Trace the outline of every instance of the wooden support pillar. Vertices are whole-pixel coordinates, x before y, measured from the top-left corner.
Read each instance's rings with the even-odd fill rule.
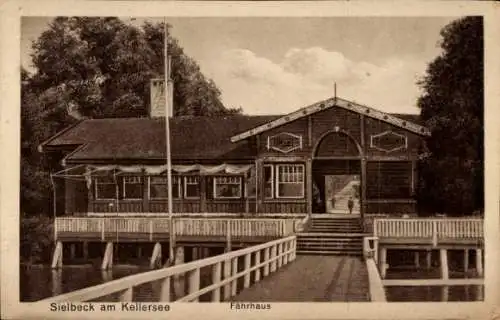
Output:
[[[283,259],[283,265],[284,265],[288,264],[289,256],[288,252],[290,248],[291,247],[289,242],[285,242],[284,244],[283,242],[283,251],[284,255],[282,259]]]
[[[469,262],[469,249],[464,249],[464,261],[463,259],[464,264],[463,267],[464,273],[466,273],[468,272]]]
[[[142,198],[142,208],[143,212],[149,212],[149,193],[148,195],[149,190],[148,185],[149,181],[149,177],[146,174],[146,170],[144,169],[141,170],[142,189],[143,193]]]
[[[75,243],[71,243],[70,246],[70,261],[74,262],[76,249],[75,247],[76,245]]]
[[[482,249],[476,249],[476,267],[477,273],[479,277],[482,277],[484,272],[483,268],[482,253]]]
[[[416,268],[420,268],[420,259],[419,254],[421,253],[417,250],[415,250],[414,253],[414,264]]]
[[[449,286],[442,286],[441,289],[442,290],[441,293],[442,293],[441,302],[448,302],[449,298]]]
[[[244,270],[247,271],[250,269],[251,265],[251,259],[252,255],[253,254],[249,253],[244,256]],[[244,275],[244,288],[248,288],[250,285],[250,279],[251,273],[249,272]]]
[[[312,163],[312,158],[311,160],[310,158],[306,160],[306,171],[307,195],[306,193],[307,199],[307,212],[310,216],[312,214],[313,200],[313,184]]]
[[[441,278],[448,281],[449,277],[448,259],[447,254],[447,249],[440,249],[440,260],[441,274]]]
[[[200,258],[200,251],[198,247],[192,247],[192,261],[199,260]]]
[[[171,297],[171,277],[167,277],[162,280],[160,280],[160,287],[159,302],[169,302],[172,300]]]
[[[155,243],[152,254],[150,260],[150,267],[153,268],[154,268],[161,265],[162,252],[162,248],[160,243],[158,242],[156,243]]]
[[[63,244],[61,241],[57,241],[56,244],[53,255],[52,263],[51,265],[52,269],[54,269],[61,268],[63,264]]]
[[[270,256],[270,251],[269,247],[268,247],[264,249],[264,261],[267,263],[264,266],[264,268],[263,273],[264,277],[268,275],[270,270],[270,266],[269,262]]]
[[[256,252],[255,253],[255,265],[259,265],[261,262],[261,252],[260,250]],[[257,268],[255,271],[255,283],[259,282],[261,277],[261,268]]]
[[[83,258],[85,262],[88,260],[88,243],[89,242],[85,241],[82,243],[83,249]]]
[[[188,272],[188,285],[189,287],[188,294],[191,294],[196,292],[200,290],[200,270],[201,269],[197,268]],[[196,297],[196,298],[192,300],[194,302],[198,302],[200,297]]]
[[[212,284],[220,283],[221,279],[222,263],[218,262],[212,266]],[[212,291],[212,302],[220,302],[220,288],[217,288]]]
[[[427,250],[426,253],[426,267],[427,269],[431,269],[432,265],[432,250]]]
[[[283,243],[279,243],[277,247],[277,254],[278,258],[277,263],[277,269],[281,268],[283,260],[283,256],[281,254],[283,251]]]
[[[276,244],[271,247],[271,254],[270,259],[272,259],[271,265],[270,267],[270,271],[271,273],[276,271],[277,265],[276,256],[277,258],[277,246]]]
[[[224,279],[227,279],[231,277],[231,260],[228,260],[224,261]],[[223,293],[224,299],[224,301],[228,301],[226,300],[230,298],[230,292],[231,286],[229,282],[228,284],[224,285]]]
[[[379,268],[381,277],[383,280],[386,276],[386,272],[387,266],[386,262],[387,254],[387,248],[383,247],[381,247],[380,249]]]
[[[51,269],[52,279],[52,295],[55,296],[62,294],[62,270],[60,269],[53,269],[52,271]]]
[[[263,211],[262,210],[263,203],[265,196],[265,188],[264,173],[263,160],[258,158],[255,162],[256,168],[256,178],[257,182],[256,199],[255,197],[256,203],[256,214]],[[259,140],[259,135],[258,138]]]
[[[185,278],[186,278],[184,274],[180,274],[182,275],[175,275],[173,278],[173,285],[176,298],[177,298],[181,297],[185,295],[185,283],[186,285]],[[178,246],[174,249],[175,251],[175,258],[174,256],[175,265],[179,265],[184,263],[185,259],[185,248],[182,246]]]
[[[234,278],[237,275],[238,271],[238,257],[236,257],[232,259],[232,270],[231,274]],[[237,292],[237,279],[233,279],[233,280],[231,283],[231,296],[235,296]]]
[[[363,156],[361,160],[361,177],[360,182],[361,186],[360,205],[360,215],[362,219],[364,219],[365,213],[367,207],[366,202],[366,197],[367,177],[367,162],[365,157]]]
[[[104,270],[112,268],[113,264],[113,243],[111,242],[107,242],[105,251],[103,259],[101,266],[101,269]]]

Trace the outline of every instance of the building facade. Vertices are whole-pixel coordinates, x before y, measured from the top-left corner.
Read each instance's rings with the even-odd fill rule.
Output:
[[[283,116],[256,116],[234,115],[219,117],[173,117],[170,121],[173,211],[177,213],[320,213],[403,214],[416,212],[415,191],[417,179],[416,163],[423,146],[423,137],[429,135],[429,130],[418,124],[418,116],[388,114],[335,96]],[[167,180],[165,118],[152,112],[150,117],[136,118],[87,119],[55,135],[40,146],[41,152],[62,154],[62,170],[52,175],[58,215],[127,214],[163,215],[167,212]]]

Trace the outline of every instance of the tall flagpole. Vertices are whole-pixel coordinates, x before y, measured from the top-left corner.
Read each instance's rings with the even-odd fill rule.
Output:
[[[172,266],[175,262],[174,252],[175,240],[174,233],[172,200],[172,168],[171,159],[170,136],[170,127],[169,123],[170,117],[170,110],[173,114],[173,107],[169,106],[169,88],[168,84],[170,77],[170,64],[168,52],[168,30],[166,20],[164,17],[164,85],[165,107],[166,138],[167,173],[168,195],[168,206],[169,228],[169,261]]]

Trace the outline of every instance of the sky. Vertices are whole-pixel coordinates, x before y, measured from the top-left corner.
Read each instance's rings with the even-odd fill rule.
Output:
[[[337,96],[373,107],[385,112],[400,113],[419,113],[416,103],[421,92],[416,82],[425,75],[427,65],[442,52],[439,47],[440,30],[458,17],[358,17],[266,18],[262,17],[234,18],[190,18],[167,18],[167,22],[172,25],[172,33],[187,54],[196,60],[205,76],[214,80],[221,91],[223,103],[228,107],[242,107],[245,114],[282,114],[334,96],[334,82],[337,87]],[[23,17],[21,32],[22,65],[31,70],[31,43],[46,29],[51,18]],[[140,25],[144,20],[157,21],[159,19],[137,18],[129,23]]]

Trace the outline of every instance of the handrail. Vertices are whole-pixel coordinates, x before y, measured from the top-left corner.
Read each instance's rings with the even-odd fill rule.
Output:
[[[161,281],[160,300],[168,302],[172,300],[170,294],[171,278],[187,274],[187,279],[189,283],[189,294],[175,301],[196,301],[202,295],[212,291],[212,301],[221,301],[220,288],[224,286],[224,301],[236,294],[236,282],[238,278],[244,277],[244,287],[249,288],[251,272],[255,270],[255,282],[259,281],[261,277],[260,269],[263,268],[263,277],[296,259],[296,236],[288,237],[208,258],[157,270],[147,272],[122,278],[91,287],[39,301],[36,303],[46,303],[76,301],[83,302],[97,299],[120,292],[120,301],[131,301],[134,287],[155,281]],[[207,287],[200,289],[200,270],[204,267],[211,267],[212,278],[214,283]],[[240,257],[244,258],[244,270],[238,273],[238,261]],[[224,277],[220,276],[224,266]]]
[[[252,237],[256,236],[271,237],[282,237],[290,235],[294,233],[294,219],[250,218],[177,218],[173,218],[174,231],[176,236],[226,236],[229,231],[232,237]],[[57,217],[55,220],[55,228],[56,239],[59,232],[86,232],[99,234],[103,241],[109,233],[136,233],[149,234],[151,241],[153,238],[153,234],[168,234],[169,230],[168,217],[64,217]]]
[[[483,230],[484,219],[478,218],[407,218],[384,218],[380,219],[376,218],[373,224],[373,235],[382,238],[425,238],[432,239],[433,243],[437,243],[439,239],[480,239],[484,237]]]
[[[367,258],[365,261],[368,273],[369,287],[370,300],[373,302],[386,302],[387,300],[385,291],[384,286],[379,273],[375,262],[373,258]]]

